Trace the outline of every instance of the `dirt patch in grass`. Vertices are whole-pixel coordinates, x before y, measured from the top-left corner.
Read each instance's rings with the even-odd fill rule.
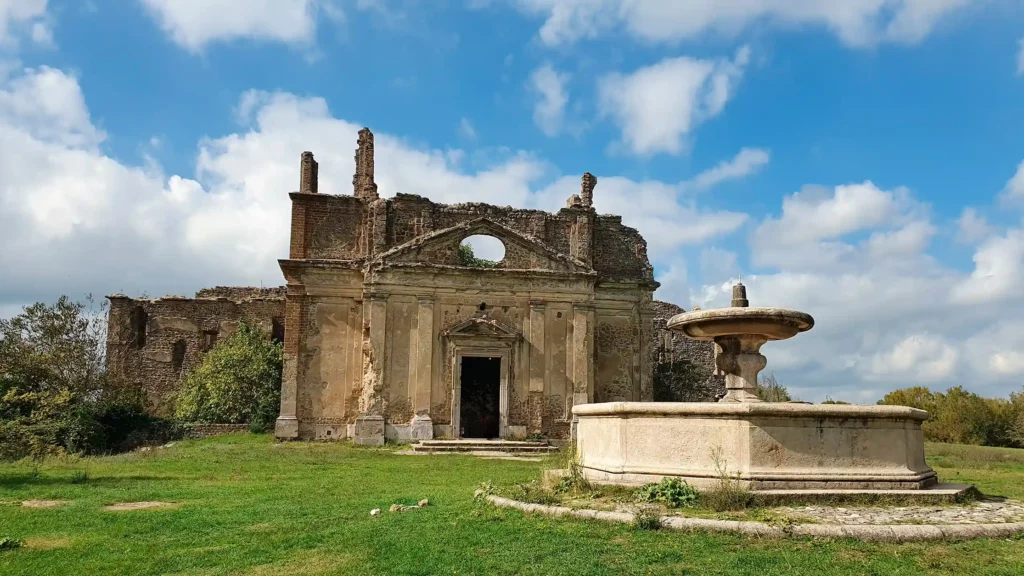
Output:
[[[21,503],[21,507],[34,508],[52,508],[61,506],[69,502],[65,500],[26,500]]]
[[[72,544],[72,540],[68,538],[25,538],[25,546],[32,549],[45,550],[70,547]]]
[[[160,508],[166,508],[176,506],[174,503],[151,501],[146,501],[142,502],[133,502],[121,503],[105,506],[103,508],[104,510],[113,511],[126,511],[147,509]]]
[[[334,573],[342,574],[344,569],[353,565],[353,560],[349,555],[327,556],[324,552],[314,551],[304,551],[301,555],[295,558],[282,562],[259,565],[243,571],[230,572],[230,576],[301,576]]]

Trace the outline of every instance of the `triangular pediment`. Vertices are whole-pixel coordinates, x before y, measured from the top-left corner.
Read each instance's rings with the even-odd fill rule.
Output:
[[[420,236],[383,253],[375,259],[375,263],[383,267],[390,265],[417,264],[461,267],[466,266],[459,256],[459,246],[465,238],[475,235],[484,235],[496,238],[505,246],[505,256],[495,267],[499,269],[528,270],[545,270],[571,273],[575,272],[592,273],[592,269],[581,261],[554,249],[541,241],[486,218],[479,218],[458,225]]]
[[[450,337],[486,337],[516,339],[521,337],[520,332],[514,328],[499,321],[493,318],[484,315],[482,316],[475,316],[462,321],[454,325],[445,331],[445,334]]]

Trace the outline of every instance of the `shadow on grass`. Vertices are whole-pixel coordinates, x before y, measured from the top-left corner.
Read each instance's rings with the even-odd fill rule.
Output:
[[[62,485],[87,486],[100,486],[109,487],[124,484],[134,485],[138,482],[143,481],[149,482],[160,481],[180,480],[180,477],[168,476],[147,476],[143,475],[106,477],[91,477],[86,481],[74,481],[72,474],[58,477],[46,476],[34,476],[30,474],[18,474],[4,477],[0,477],[0,487],[8,489],[35,486],[58,486]]]

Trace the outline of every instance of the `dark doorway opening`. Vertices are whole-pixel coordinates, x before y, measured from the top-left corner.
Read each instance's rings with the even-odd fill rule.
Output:
[[[464,438],[495,438],[499,437],[500,369],[500,357],[474,357],[466,356],[461,360],[460,436]]]

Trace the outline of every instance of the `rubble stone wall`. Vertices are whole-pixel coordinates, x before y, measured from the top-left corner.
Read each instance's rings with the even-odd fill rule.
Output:
[[[197,365],[217,341],[232,334],[243,319],[258,325],[270,336],[281,336],[283,331],[284,301],[280,288],[218,287],[201,290],[195,298],[172,296],[153,299],[134,299],[121,295],[107,296],[110,301],[107,343],[108,366],[112,373],[146,392],[148,406],[153,413],[167,415],[172,408],[170,404],[171,395],[177,390],[180,379],[193,366]]]

